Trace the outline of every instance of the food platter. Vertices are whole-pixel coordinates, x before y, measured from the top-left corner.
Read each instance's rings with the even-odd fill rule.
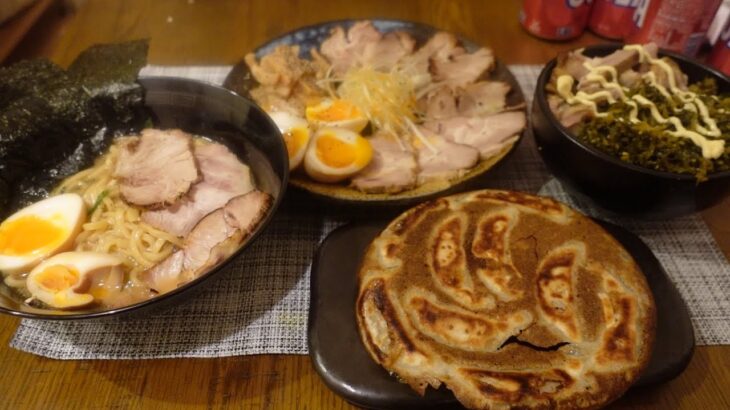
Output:
[[[461,175],[448,180],[434,180],[398,193],[365,193],[344,184],[325,184],[314,181],[302,173],[294,171],[291,175],[290,184],[296,190],[328,203],[348,207],[401,207],[414,204],[424,200],[477,187],[483,184],[488,172],[504,160],[514,151],[525,132],[523,129],[516,141],[505,146],[493,155],[478,162],[478,164]],[[353,20],[338,20],[300,28],[264,43],[254,50],[255,57],[261,58],[282,45],[296,45],[300,47],[300,55],[308,55],[310,50],[318,48],[328,37],[332,29],[336,27],[351,28],[357,21]],[[434,27],[419,23],[400,20],[374,19],[371,24],[382,33],[401,31],[413,36],[417,45],[421,45],[439,31]],[[499,61],[497,56],[494,68],[486,79],[505,82],[512,88],[507,97],[506,106],[511,107],[519,106],[525,103],[524,97],[517,81],[505,64]],[[235,66],[224,82],[224,86],[242,95],[247,95],[256,84],[249,68],[244,61]],[[479,49],[480,45],[468,39],[457,37],[461,44],[469,53]]]
[[[355,302],[358,292],[357,274],[362,256],[373,238],[387,225],[387,221],[372,221],[345,225],[332,232],[321,244],[312,267],[311,286],[312,292],[308,330],[309,349],[315,369],[330,388],[353,404],[367,408],[390,409],[442,408],[458,404],[452,394],[443,387],[437,390],[427,389],[425,396],[421,397],[405,384],[401,383],[372,360],[361,341],[355,318]],[[646,277],[654,297],[657,310],[656,337],[652,357],[644,373],[631,389],[636,389],[670,380],[682,372],[691,359],[695,346],[693,329],[685,303],[651,250],[635,235],[623,228],[607,222],[596,221],[629,251]]]

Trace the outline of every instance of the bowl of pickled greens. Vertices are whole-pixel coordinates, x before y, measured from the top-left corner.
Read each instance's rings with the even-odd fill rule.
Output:
[[[711,206],[730,192],[730,85],[726,76],[693,60],[661,50],[650,44],[605,44],[563,53],[547,64],[539,77],[533,104],[533,131],[540,153],[551,172],[574,194],[587,198],[603,208],[623,214],[642,216],[669,217],[690,213]]]

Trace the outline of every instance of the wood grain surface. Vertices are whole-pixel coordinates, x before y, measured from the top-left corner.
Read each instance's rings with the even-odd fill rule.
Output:
[[[542,64],[560,51],[604,41],[588,33],[576,41],[559,43],[541,41],[526,34],[518,24],[519,1],[384,0],[372,1],[313,0],[309,1],[247,0],[90,0],[73,15],[54,13],[43,16],[35,29],[28,34],[7,61],[46,56],[64,66],[91,44],[143,38],[151,39],[150,64],[233,64],[259,43],[297,27],[333,19],[383,17],[415,20],[458,33],[493,48],[498,58],[509,64]],[[277,355],[249,356],[213,359],[170,359],[135,361],[90,360],[76,361],[51,360],[10,349],[8,343],[18,324],[17,319],[4,316],[0,319],[0,408],[18,409],[113,408],[155,408],[347,409],[352,407],[328,390],[313,370],[307,356]],[[663,385],[630,393],[611,407],[618,409],[730,409],[730,346],[698,347],[687,370],[676,379]],[[723,251],[730,259],[730,197],[703,215]]]
[[[0,23],[0,62],[11,53],[15,47],[31,29],[38,20],[53,4],[53,0],[38,0],[22,9],[15,15],[4,22]]]

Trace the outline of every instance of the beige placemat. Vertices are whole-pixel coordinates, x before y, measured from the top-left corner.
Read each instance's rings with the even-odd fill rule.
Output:
[[[287,209],[285,204],[265,233],[234,265],[230,271],[203,291],[190,297],[189,301],[144,318],[120,319],[103,322],[53,322],[23,320],[11,342],[11,347],[45,356],[63,359],[123,359],[177,357],[212,357],[272,353],[307,354],[306,329],[309,300],[309,267],[318,243],[334,228],[345,221],[302,217]],[[718,249],[700,216],[689,216],[669,221],[614,221],[640,235],[653,250],[679,289],[690,309],[698,344],[730,344],[730,265]],[[545,194],[570,203],[582,211],[595,216],[602,216],[586,205],[574,202],[547,172],[535,149],[532,139],[529,135],[504,165],[491,174],[489,186]],[[220,84],[231,67],[146,67],[141,74],[188,77]],[[540,66],[510,66],[529,101],[533,93]]]

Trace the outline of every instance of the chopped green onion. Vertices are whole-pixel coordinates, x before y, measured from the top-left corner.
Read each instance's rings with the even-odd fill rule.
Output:
[[[108,196],[109,192],[108,190],[104,190],[99,194],[94,202],[93,206],[89,209],[88,214],[88,216],[91,216],[100,205],[106,196]]]

